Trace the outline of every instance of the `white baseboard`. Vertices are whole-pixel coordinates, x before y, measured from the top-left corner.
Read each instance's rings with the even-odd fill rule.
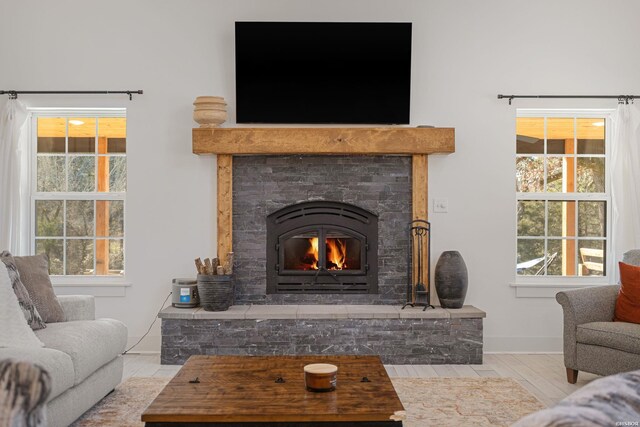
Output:
[[[561,353],[563,345],[562,341],[562,337],[492,337],[484,336],[484,353]]]
[[[127,353],[136,354],[159,354],[161,347],[161,336],[147,336],[138,344],[132,349]],[[139,341],[141,337],[128,337],[126,349],[128,349]]]
[[[127,355],[133,355],[152,356],[158,355],[161,353],[158,351],[137,351],[134,349],[129,352],[127,352]]]

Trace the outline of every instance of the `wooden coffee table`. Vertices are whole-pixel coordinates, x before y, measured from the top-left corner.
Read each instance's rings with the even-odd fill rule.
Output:
[[[404,416],[404,409],[378,356],[192,356],[144,412],[141,419],[150,427],[205,426],[227,427],[256,426],[272,426],[321,427],[340,426],[401,427]],[[303,366],[312,363],[330,363],[338,366],[337,386],[335,391],[320,393],[307,391],[304,382]]]

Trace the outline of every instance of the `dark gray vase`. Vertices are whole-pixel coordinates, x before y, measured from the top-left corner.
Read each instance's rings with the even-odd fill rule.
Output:
[[[466,265],[461,255],[458,251],[444,251],[438,259],[435,269],[435,286],[438,297],[443,308],[462,308],[466,296],[468,285],[468,273]]]

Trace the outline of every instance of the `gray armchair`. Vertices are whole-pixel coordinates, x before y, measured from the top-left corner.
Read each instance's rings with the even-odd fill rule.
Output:
[[[608,375],[640,369],[640,325],[623,322],[613,322],[614,311],[619,289],[617,285],[576,289],[557,293],[556,300],[562,305],[564,316],[564,358],[568,383],[576,383],[579,370],[601,375]],[[624,262],[636,265],[640,264],[640,249],[625,253]]]

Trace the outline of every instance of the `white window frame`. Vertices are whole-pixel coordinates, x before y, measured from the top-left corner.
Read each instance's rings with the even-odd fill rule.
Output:
[[[36,231],[35,210],[35,200],[91,200],[95,201],[104,200],[124,200],[124,232],[122,237],[124,254],[124,276],[60,275],[51,275],[51,280],[58,294],[71,294],[78,293],[78,288],[84,288],[83,292],[97,296],[124,296],[124,287],[131,286],[127,279],[127,195],[127,191],[123,192],[98,193],[97,191],[84,193],[70,192],[63,192],[49,193],[37,192],[37,120],[41,117],[85,117],[98,119],[102,117],[127,117],[126,108],[28,108],[29,138],[28,150],[29,160],[28,171],[29,181],[28,185],[29,191],[30,208],[28,225],[29,227],[30,253],[35,254]],[[124,153],[127,160],[127,176],[128,174],[128,153]],[[96,153],[88,155],[97,157],[97,144]],[[67,222],[63,220],[63,228]],[[121,289],[113,289],[119,285]],[[94,236],[94,249],[96,237]],[[94,256],[94,267],[96,261]]]
[[[527,297],[553,297],[557,291],[567,288],[595,286],[613,283],[615,274],[611,274],[615,264],[611,255],[612,217],[611,190],[611,172],[610,168],[612,129],[612,114],[616,111],[613,109],[574,109],[516,109],[516,117],[547,118],[584,118],[605,119],[605,193],[545,193],[515,192],[514,217],[516,221],[516,232],[514,236],[517,252],[517,202],[524,200],[557,200],[562,201],[605,200],[607,206],[606,243],[605,248],[607,254],[605,276],[530,276],[518,275],[514,268],[515,281],[510,286],[518,288],[516,296]],[[593,157],[588,154],[575,154],[576,157]],[[518,157],[514,144],[514,159]],[[534,288],[547,288],[550,292]],[[546,181],[546,161],[545,163],[545,183]],[[547,156],[545,143],[545,151],[543,156]],[[545,127],[545,140],[546,138],[546,125]],[[576,235],[576,241],[580,240]],[[545,236],[545,241],[549,237]],[[545,222],[545,230],[547,226]]]

